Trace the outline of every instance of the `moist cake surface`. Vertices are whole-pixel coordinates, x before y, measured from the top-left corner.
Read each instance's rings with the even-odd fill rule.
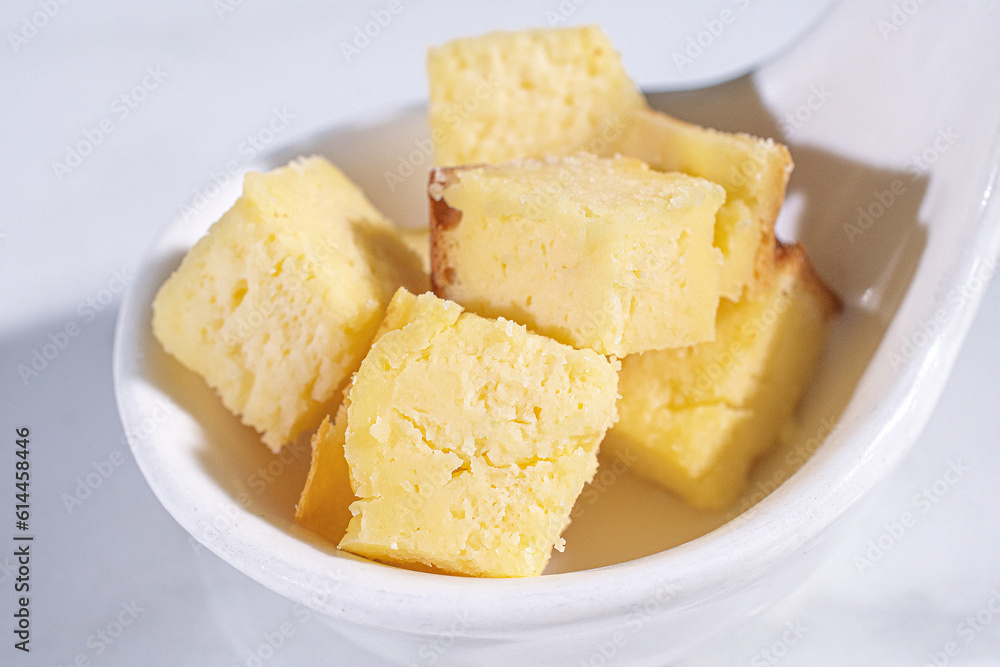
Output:
[[[617,52],[599,26],[585,26],[559,29],[491,33],[483,36],[456,40],[429,51],[427,65],[430,84],[429,111],[436,165],[500,163],[515,159],[586,151],[598,154],[607,153],[622,134],[628,113],[646,104],[643,97],[625,71]]]
[[[713,246],[715,215],[725,196],[721,187],[703,179],[654,171],[639,161],[621,157],[599,158],[584,154],[562,158],[516,161],[504,165],[439,169],[433,171],[429,188],[432,243],[432,283],[436,293],[481,314],[512,319],[564,343],[620,357],[638,351],[688,345],[713,338],[722,254]]]
[[[275,452],[301,433],[314,430],[324,416],[336,408],[343,385],[365,354],[390,297],[401,284],[419,290],[427,283],[418,258],[404,246],[390,222],[375,210],[358,188],[324,158],[303,158],[267,174],[247,173],[242,196],[192,249],[157,294],[153,304],[153,332],[165,350],[212,385],[227,408],[261,433],[263,442]]]
[[[614,418],[618,364],[588,350],[576,350],[530,332],[511,321],[486,319],[463,311],[459,305],[427,294],[417,297],[401,289],[390,305],[380,335],[353,380],[345,406],[332,432],[343,433],[343,447],[356,500],[351,506],[352,519],[339,547],[372,559],[396,563],[419,563],[457,574],[502,577],[540,574],[567,523],[574,501],[595,472],[597,447]]]

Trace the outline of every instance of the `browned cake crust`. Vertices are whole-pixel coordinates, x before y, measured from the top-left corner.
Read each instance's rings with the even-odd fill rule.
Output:
[[[447,231],[456,227],[461,221],[462,215],[460,211],[449,206],[444,199],[443,190],[457,181],[456,171],[468,167],[439,167],[430,171],[428,189],[431,269],[430,277],[432,291],[441,298],[447,298],[447,286],[453,282],[454,269],[450,266],[449,253],[450,243],[446,235]]]

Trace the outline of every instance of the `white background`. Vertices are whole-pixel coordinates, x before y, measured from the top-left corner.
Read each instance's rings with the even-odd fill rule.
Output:
[[[425,99],[424,49],[454,36],[545,23],[559,2],[483,8],[464,3],[401,2],[402,9],[373,41],[348,59],[338,45],[388,3],[370,2],[350,5],[232,2],[134,3],[52,2],[46,24],[20,41],[12,39],[46,2],[6,2],[0,10],[0,480],[0,658],[1,664],[243,665],[269,640],[280,648],[263,652],[263,665],[378,665],[384,663],[351,647],[291,603],[256,584],[189,540],[150,492],[131,458],[115,409],[111,379],[111,347],[120,286],[133,278],[146,244],[229,161],[247,159],[247,137],[262,131],[277,110],[295,118],[264,150],[340,123],[360,120]],[[1000,616],[986,610],[975,627],[965,619],[1000,603],[1000,511],[999,382],[1000,287],[990,289],[939,405],[913,452],[868,502],[862,526],[797,595],[692,656],[688,664],[933,664],[1000,664]],[[569,22],[601,22],[622,51],[627,67],[642,86],[656,88],[679,78],[668,47],[691,28],[670,16],[680,3],[661,3],[628,10],[595,0],[575,4]],[[15,427],[27,425],[32,433],[32,652],[28,656],[12,650],[14,599],[11,548]],[[706,78],[753,45],[749,24],[697,64]],[[23,379],[17,369],[54,338],[67,342],[38,374]],[[53,168],[102,123],[111,128],[75,168]],[[76,504],[65,503],[95,470],[100,483]],[[894,526],[907,511],[916,521],[901,533]],[[930,509],[917,496],[938,483]],[[943,481],[952,466],[964,471],[954,484]],[[97,632],[117,634],[119,618],[130,622],[108,643]],[[783,3],[759,2],[764,18]],[[873,13],[888,15],[894,4],[880,1]],[[880,540],[887,552],[871,551]],[[912,21],[933,20],[926,12]]]

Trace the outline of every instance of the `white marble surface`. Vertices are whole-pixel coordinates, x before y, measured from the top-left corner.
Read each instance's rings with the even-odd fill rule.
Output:
[[[111,344],[120,287],[131,280],[140,254],[160,229],[228,161],[244,162],[253,153],[326,127],[422,100],[425,94],[422,57],[407,56],[450,36],[546,22],[546,11],[560,3],[486,9],[453,3],[434,5],[403,2],[396,18],[349,63],[338,46],[387,2],[332,7],[231,0],[157,4],[6,2],[0,12],[5,43],[0,49],[0,285],[0,475],[0,540],[10,545],[14,428],[28,425],[32,434],[32,651],[28,656],[12,650],[13,559],[7,546],[0,547],[1,664],[61,665],[378,665],[383,663],[340,640],[307,612],[253,582],[192,542],[155,500],[133,462],[117,419],[111,384]],[[689,658],[689,665],[1000,664],[1000,486],[996,485],[1000,355],[993,343],[1000,324],[1000,287],[990,289],[939,405],[913,452],[869,501],[859,529],[798,594]],[[605,23],[641,85],[662,85],[671,62],[634,36],[656,30],[647,10],[621,11],[597,0],[573,3],[570,20]],[[908,22],[911,29],[948,28],[946,11],[912,1],[921,8]],[[23,379],[16,368],[52,342],[57,351],[37,374]],[[78,165],[62,171],[69,149],[99,132],[102,137]],[[10,39],[45,6],[53,16],[29,38]],[[992,3],[968,3],[982,8],[983,19],[1000,27],[1000,14]],[[278,113],[289,119],[270,141],[264,129]],[[871,16],[891,16],[895,4],[880,1]],[[760,0],[766,11],[782,4]]]

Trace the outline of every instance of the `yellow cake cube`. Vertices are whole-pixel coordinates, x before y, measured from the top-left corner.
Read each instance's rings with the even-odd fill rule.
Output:
[[[639,351],[689,345],[713,338],[719,295],[720,252],[713,246],[715,215],[725,196],[723,188],[706,180],[654,171],[636,159],[579,156],[519,161],[503,165],[436,169],[431,176],[432,283],[436,293],[482,315],[512,319],[563,343],[621,357]]]
[[[506,162],[515,159],[569,154],[580,151],[602,154],[622,135],[625,117],[645,104],[644,98],[624,70],[619,55],[599,26],[585,26],[550,30],[543,29],[492,33],[480,37],[460,39],[429,51],[427,66],[430,85],[429,112],[436,165],[451,165]]]
[[[656,351],[627,357],[621,361],[619,423],[610,431],[603,445],[608,452],[622,451],[637,460],[633,469],[702,508],[722,509],[732,503],[742,491],[752,462],[776,443],[779,432],[791,416],[823,350],[832,318],[841,308],[838,300],[811,268],[802,245],[778,247],[773,274],[768,284],[736,304],[724,300],[720,305],[715,340],[688,348]]]
[[[324,415],[336,409],[344,384],[365,355],[390,298],[401,284],[420,290],[427,279],[417,258],[399,239],[394,228],[338,169],[321,157],[300,159],[267,174],[247,173],[241,198],[190,251],[160,290],[153,303],[153,332],[166,351],[206,380],[217,392],[227,408],[261,433],[263,442],[274,452],[303,432],[315,429]]]
[[[618,363],[588,350],[577,350],[533,333],[510,321],[488,319],[466,312],[457,304],[426,294],[417,297],[401,288],[389,306],[380,333],[353,380],[335,424],[318,434],[310,481],[300,502],[300,522],[329,539],[335,539],[342,528],[343,494],[320,481],[343,478],[338,457],[345,456],[356,501],[350,506],[351,520],[339,547],[359,555],[388,563],[429,565],[449,573],[493,577],[540,575],[554,546],[559,549],[574,501],[596,472],[598,444],[615,418]]]
[[[765,282],[771,271],[775,254],[774,224],[784,198],[785,188],[793,165],[787,147],[768,139],[761,139],[744,134],[725,133],[687,123],[655,110],[641,109],[634,112],[616,149],[623,154],[643,160],[655,169],[670,172],[677,171],[716,182],[726,189],[727,198],[717,217],[715,243],[725,257],[720,290],[724,298],[738,301],[746,287]]]

